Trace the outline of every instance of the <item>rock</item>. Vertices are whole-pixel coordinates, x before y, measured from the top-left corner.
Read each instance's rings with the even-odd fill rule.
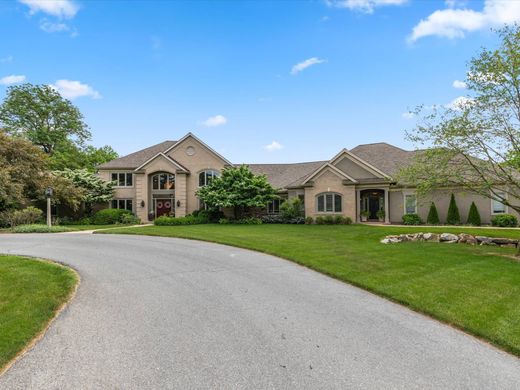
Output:
[[[477,241],[480,245],[488,245],[492,243],[491,239],[489,237],[483,236],[477,236],[475,237]]]
[[[402,242],[401,238],[400,238],[397,236],[388,236],[386,237],[380,241],[383,244],[387,244],[398,243]]]
[[[391,241],[387,238],[383,238],[385,239],[380,240],[380,243],[385,244],[389,244],[390,242]]]
[[[491,242],[496,243],[494,244],[501,245],[516,244],[517,242],[517,240],[513,240],[506,238],[490,238]]]
[[[439,240],[439,235],[434,233],[426,233],[424,234],[423,235],[423,239],[426,241],[433,241],[438,242]]]
[[[443,242],[448,242],[453,241],[457,242],[459,238],[457,235],[449,233],[442,233],[440,236],[440,241]]]
[[[459,243],[463,243],[474,244],[477,242],[474,236],[469,234],[463,233],[462,233],[458,235],[459,239]]]
[[[458,240],[452,240],[448,241],[442,241],[442,243],[449,244],[458,243]]]
[[[500,245],[501,247],[516,248],[517,246],[517,244],[511,243],[507,244],[504,244]]]

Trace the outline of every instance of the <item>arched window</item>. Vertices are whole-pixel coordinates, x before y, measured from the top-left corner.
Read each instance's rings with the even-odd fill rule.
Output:
[[[203,187],[210,184],[213,179],[219,176],[218,172],[214,170],[207,170],[199,173],[199,187]]]
[[[329,192],[325,193],[321,193],[316,196],[316,204],[317,212],[325,212],[323,213],[331,212],[335,213],[342,212],[342,197],[340,194]]]
[[[155,190],[174,190],[175,188],[175,175],[167,173],[159,173],[152,176],[152,189]]]

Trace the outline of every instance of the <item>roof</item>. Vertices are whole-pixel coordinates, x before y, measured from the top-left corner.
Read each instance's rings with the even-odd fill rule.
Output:
[[[316,161],[312,162],[295,163],[281,164],[246,164],[254,174],[263,174],[267,176],[268,180],[273,187],[278,189],[299,186],[305,179],[326,162],[327,161]]]
[[[407,165],[415,155],[416,151],[407,151],[384,142],[379,143],[361,144],[350,150],[350,152],[377,168],[389,176],[395,176],[401,168]]]
[[[140,166],[158,154],[165,151],[172,146],[178,142],[176,141],[168,140],[149,147],[105,163],[98,166],[98,169],[134,169]]]

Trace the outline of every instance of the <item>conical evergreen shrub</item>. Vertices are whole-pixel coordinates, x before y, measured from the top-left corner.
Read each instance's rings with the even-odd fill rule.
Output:
[[[467,222],[470,225],[476,226],[480,226],[481,224],[481,218],[478,210],[477,207],[473,201],[470,207],[468,215]]]
[[[440,221],[438,213],[436,206],[434,202],[432,202],[428,213],[427,220],[427,224],[432,225],[436,225],[440,224]]]
[[[454,194],[452,192],[448,210],[447,218],[446,222],[450,225],[459,225],[461,222],[460,216],[457,204],[456,203]]]

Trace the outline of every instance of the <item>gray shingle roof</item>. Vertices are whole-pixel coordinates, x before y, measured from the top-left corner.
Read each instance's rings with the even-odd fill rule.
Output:
[[[159,153],[163,152],[176,143],[176,141],[168,140],[141,150],[116,159],[100,165],[99,164],[98,169],[135,169]]]
[[[359,145],[349,151],[350,152],[390,176],[395,176],[401,168],[409,163],[416,153],[415,151],[407,151],[387,143],[381,142],[383,143],[375,143]]]
[[[306,178],[327,161],[316,161],[314,162],[295,163],[283,164],[246,164],[254,174],[263,174],[267,176],[269,182],[274,188],[279,189],[300,185]]]

